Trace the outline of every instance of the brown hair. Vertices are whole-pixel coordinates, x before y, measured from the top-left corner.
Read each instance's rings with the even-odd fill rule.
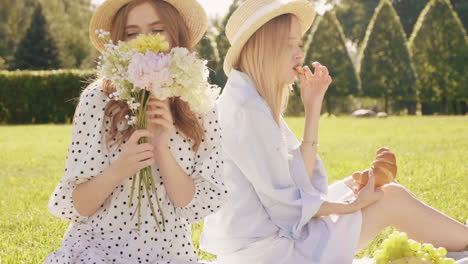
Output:
[[[133,0],[121,8],[114,17],[111,29],[111,38],[115,44],[126,39],[125,28],[128,15],[133,8],[143,3],[148,2],[157,10],[160,17],[165,26],[165,29],[171,38],[171,42],[174,47],[184,47],[192,51],[194,47],[190,47],[189,31],[179,12],[170,4],[161,0]],[[190,142],[193,142],[193,150],[197,151],[204,137],[204,129],[195,113],[191,111],[189,105],[184,101],[177,97],[169,98],[172,115],[176,129],[181,132]],[[119,123],[123,121],[126,115],[130,115],[131,111],[126,102],[112,100],[106,105],[105,115],[111,118],[111,122],[109,132],[107,136],[107,143],[116,137],[117,144],[121,144],[124,140],[128,139],[135,130],[134,128],[130,127],[126,130],[122,131],[118,131],[117,127]],[[103,86],[103,91],[108,95],[116,91],[110,81],[104,81]]]
[[[293,14],[285,14],[272,19],[255,32],[242,49],[239,60],[234,66],[238,67],[252,79],[259,93],[269,106],[275,121],[279,124],[280,117],[286,108],[289,95],[290,88],[288,84],[282,83],[279,77],[280,68],[286,59],[284,50],[288,49],[288,37],[290,34]]]

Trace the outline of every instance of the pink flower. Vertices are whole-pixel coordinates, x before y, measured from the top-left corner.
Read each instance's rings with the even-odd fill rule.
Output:
[[[156,54],[148,50],[145,54],[137,53],[132,57],[128,70],[128,79],[136,87],[150,91],[152,91],[157,94],[162,92],[164,86],[172,85],[173,79],[169,70],[170,62],[170,56],[162,53]]]

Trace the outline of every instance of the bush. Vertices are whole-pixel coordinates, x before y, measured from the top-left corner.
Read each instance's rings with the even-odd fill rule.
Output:
[[[55,70],[53,71],[0,71],[0,122],[12,124],[47,123],[63,123],[68,122],[72,119],[76,105],[76,101],[79,97],[82,89],[96,77],[96,72],[93,70]]]

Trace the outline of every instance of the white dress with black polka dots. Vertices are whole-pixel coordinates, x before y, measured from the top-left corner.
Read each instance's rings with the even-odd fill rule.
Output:
[[[131,219],[136,207],[136,201],[130,209],[128,205],[132,181],[132,177],[123,181],[94,215],[89,217],[81,216],[73,206],[72,192],[77,185],[89,180],[103,171],[118,158],[124,144],[117,149],[113,149],[106,144],[105,135],[109,126],[109,120],[104,114],[104,108],[109,99],[100,88],[101,84],[97,81],[83,93],[75,114],[74,125],[63,178],[54,191],[49,201],[48,207],[51,213],[71,223],[65,235],[60,249],[50,254],[44,263],[146,263],[169,264],[197,263],[197,254],[193,247],[191,239],[191,224],[197,222],[218,209],[223,203],[226,193],[221,175],[222,160],[220,146],[221,132],[218,124],[216,108],[202,117],[206,135],[198,151],[193,153],[190,141],[185,139],[179,132],[174,132],[169,142],[170,150],[183,170],[194,179],[196,186],[196,193],[192,201],[185,207],[175,207],[168,199],[156,163],[152,166],[159,199],[166,218],[165,227],[161,232],[157,230],[146,198],[142,199],[141,212],[141,229],[137,230],[137,217]]]

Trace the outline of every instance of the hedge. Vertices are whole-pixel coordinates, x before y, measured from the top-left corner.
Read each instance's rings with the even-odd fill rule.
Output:
[[[96,70],[55,70],[51,71],[0,71],[0,123],[16,124],[47,123],[63,123],[70,122],[73,116],[77,101],[81,92],[96,76]]]

